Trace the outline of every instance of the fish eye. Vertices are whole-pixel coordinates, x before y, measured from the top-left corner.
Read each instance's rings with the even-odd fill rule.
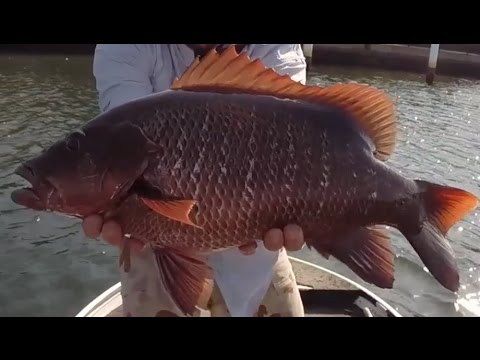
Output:
[[[80,141],[77,136],[76,137],[74,133],[73,135],[66,139],[66,148],[70,151],[78,151],[80,148]]]

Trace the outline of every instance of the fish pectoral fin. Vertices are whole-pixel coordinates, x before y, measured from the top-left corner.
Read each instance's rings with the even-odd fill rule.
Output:
[[[199,228],[201,227],[197,225],[190,220],[189,215],[192,209],[196,204],[196,200],[154,200],[142,197],[141,199],[148,208],[159,214],[169,218],[195,227]]]
[[[394,281],[394,262],[395,256],[392,250],[389,237],[385,230],[378,227],[361,227],[350,232],[333,238],[327,249],[330,254],[346,265],[365,281],[381,288],[392,288]]]
[[[188,251],[184,251],[171,248],[154,249],[157,263],[161,278],[164,285],[172,300],[185,315],[192,315],[197,308],[201,308],[206,309],[213,289],[213,272],[209,265],[200,256]]]

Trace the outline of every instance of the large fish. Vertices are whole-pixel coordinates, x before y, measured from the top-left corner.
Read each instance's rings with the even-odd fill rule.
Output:
[[[478,198],[463,190],[419,180],[405,178],[385,164],[395,148],[396,120],[392,101],[380,90],[362,84],[339,84],[324,88],[303,85],[264,67],[259,60],[254,61],[230,48],[221,54],[213,50],[201,60],[196,60],[169,90],[129,102],[100,115],[39,155],[20,166],[17,172],[32,184],[32,188],[14,191],[13,202],[38,210],[52,211],[80,217],[97,213],[118,221],[129,239],[134,238],[155,248],[161,276],[173,299],[185,314],[189,314],[208,297],[212,274],[203,257],[204,253],[241,245],[263,237],[268,229],[295,223],[303,228],[306,244],[326,257],[333,256],[347,265],[364,280],[383,288],[391,288],[394,281],[394,257],[388,235],[381,225],[391,225],[402,233],[438,282],[453,292],[459,288],[459,276],[453,251],[445,237],[451,227],[478,205]],[[128,240],[121,258],[128,268]]]

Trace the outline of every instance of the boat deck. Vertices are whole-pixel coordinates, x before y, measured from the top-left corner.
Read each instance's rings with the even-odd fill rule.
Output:
[[[400,317],[401,315],[365,288],[340,275],[323,268],[295,258],[290,257],[305,308],[305,316],[310,317]],[[96,299],[77,316],[112,317],[123,317],[120,291],[120,284],[117,284]],[[209,317],[209,312],[205,312],[202,316]]]

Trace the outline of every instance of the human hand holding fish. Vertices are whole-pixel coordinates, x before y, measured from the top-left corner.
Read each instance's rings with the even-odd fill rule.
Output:
[[[98,238],[101,236],[108,244],[122,248],[124,244],[125,239],[122,232],[121,226],[116,222],[111,220],[104,222],[103,218],[99,215],[91,215],[84,219],[82,223],[83,230],[86,236],[90,238]],[[263,240],[266,249],[273,251],[277,251],[284,247],[288,251],[299,251],[304,245],[304,238],[302,229],[297,225],[291,224],[286,226],[283,230],[275,228],[268,231],[265,235]],[[245,255],[250,255],[254,254],[257,246],[257,242],[253,241],[252,242],[239,246],[239,250]],[[129,239],[132,253],[138,253],[142,251],[145,246],[145,244],[135,239]]]

